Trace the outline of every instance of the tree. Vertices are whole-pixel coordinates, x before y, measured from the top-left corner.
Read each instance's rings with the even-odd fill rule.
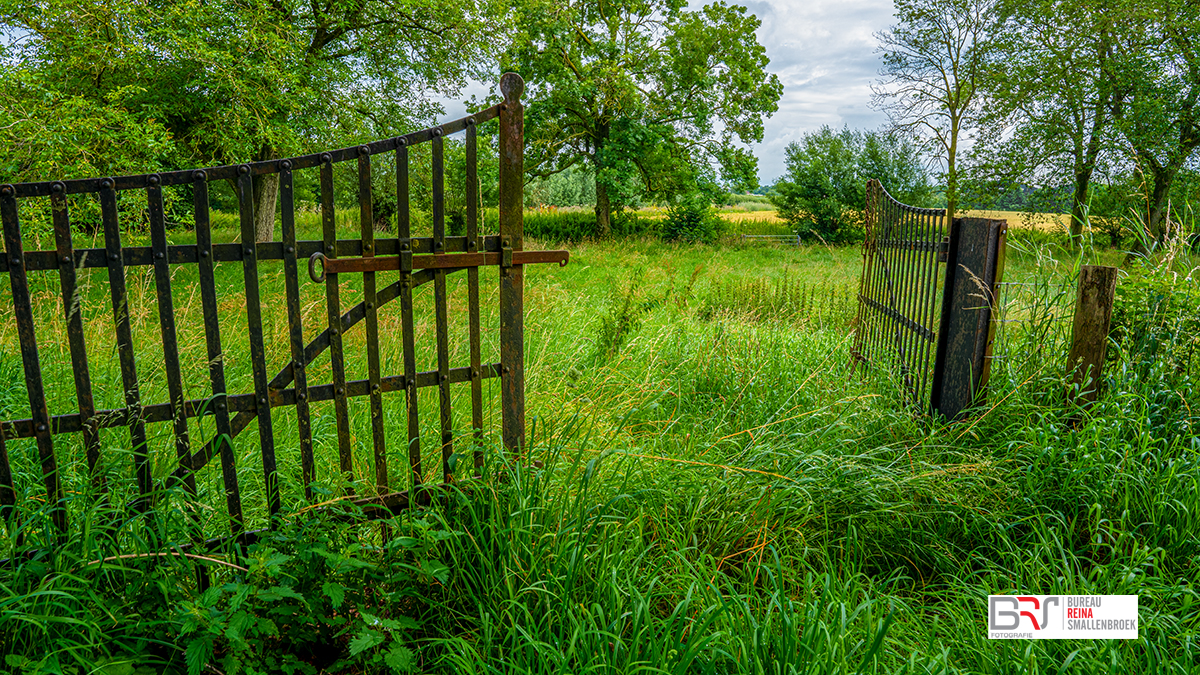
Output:
[[[532,178],[545,177],[585,163],[595,176],[598,232],[608,233],[613,209],[638,195],[665,197],[693,191],[698,182],[719,180],[744,191],[756,185],[756,159],[739,144],[762,140],[764,118],[774,112],[783,89],[776,76],[765,73],[768,60],[754,35],[760,21],[740,8],[717,2],[694,12],[686,10],[684,0],[618,0],[614,2],[529,0],[523,7],[527,36],[507,53],[506,66],[526,78],[527,171]]]
[[[1039,182],[1053,187],[1069,182],[1072,190],[1070,205],[1072,241],[1078,241],[1089,206],[1089,192],[1093,176],[1112,150],[1115,132],[1111,110],[1114,102],[1115,32],[1120,26],[1117,9],[1107,3],[1081,3],[1068,0],[1038,0],[1034,2],[1013,1],[1003,4],[985,85],[989,95],[989,120],[975,153],[989,169],[995,183]]]
[[[1161,241],[1165,235],[1165,220],[1173,182],[1200,146],[1200,43],[1200,7],[1190,0],[1137,0],[1120,3],[1126,18],[1117,44],[1118,54],[1114,78],[1117,89],[1113,104],[1113,112],[1117,125],[1135,156],[1137,167],[1149,183],[1146,198],[1146,225],[1151,239]]]
[[[10,46],[9,63],[65,100],[89,101],[99,108],[117,106],[122,114],[163,127],[172,137],[172,151],[162,153],[158,163],[177,166],[271,159],[333,145],[348,145],[379,135],[395,135],[432,116],[439,108],[428,100],[428,92],[455,93],[467,77],[494,63],[501,7],[486,0],[359,0],[355,2],[271,0],[175,0],[151,3],[123,0],[100,4],[87,0],[51,0],[47,2],[9,2],[0,7],[0,30],[22,36]],[[278,176],[256,178],[254,190],[258,240],[270,240],[273,231]],[[25,100],[37,92],[29,88],[16,93]]]
[[[786,149],[787,174],[776,183],[769,197],[783,218],[794,227],[799,235],[813,234],[825,241],[847,241],[859,236],[863,212],[866,207],[866,182],[873,178],[878,179],[890,193],[902,202],[918,205],[930,198],[931,189],[916,147],[899,136],[885,133],[853,131],[847,128],[836,133],[826,126],[816,132],[805,134],[799,142],[791,142]]]
[[[874,86],[873,106],[887,113],[895,131],[911,134],[945,163],[947,218],[953,218],[957,208],[959,179],[957,162],[960,138],[966,129],[977,125],[983,109],[980,91],[985,67],[985,52],[993,16],[993,0],[896,0],[897,25],[876,35],[883,60],[882,80]]]

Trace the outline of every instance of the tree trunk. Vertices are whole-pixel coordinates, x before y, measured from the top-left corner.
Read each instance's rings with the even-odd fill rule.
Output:
[[[1169,192],[1175,173],[1171,166],[1153,172],[1153,186],[1150,198],[1147,223],[1148,234],[1153,242],[1162,243],[1165,233],[1165,219],[1168,215],[1166,211]]]
[[[946,198],[947,202],[946,213],[946,224],[947,232],[956,215],[958,198],[957,189],[956,155],[958,127],[956,121],[952,126],[951,136],[947,156],[947,177]]]
[[[600,238],[606,238],[611,232],[611,204],[607,192],[607,188],[597,176],[596,183],[596,205],[595,209],[597,222],[597,236]]]
[[[275,221],[276,206],[279,189],[279,176],[276,172],[253,177],[253,194],[255,221],[255,236],[256,242],[269,242],[273,240]],[[264,144],[257,158],[258,161],[274,160],[279,158],[277,150],[268,144]]]
[[[1088,199],[1092,170],[1090,167],[1076,173],[1072,207],[1071,212],[1071,221],[1069,230],[1072,247],[1079,247],[1082,243],[1082,233]]]
[[[612,208],[606,186],[601,179],[603,171],[601,154],[609,132],[609,125],[606,121],[597,127],[592,159],[596,180],[596,205],[595,209],[597,221],[597,238],[607,238],[611,232],[611,214]]]

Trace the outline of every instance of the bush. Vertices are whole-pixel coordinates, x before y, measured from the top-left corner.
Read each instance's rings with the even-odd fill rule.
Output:
[[[524,213],[524,234],[528,237],[555,242],[588,240],[598,238],[596,215],[591,211],[532,210]],[[614,237],[635,236],[653,231],[655,222],[642,218],[631,212],[621,211],[613,213],[609,235]]]
[[[800,142],[790,143],[786,149],[788,174],[776,182],[769,197],[782,218],[790,224],[798,235],[830,242],[853,242],[863,237],[862,213],[866,205],[866,184],[869,179],[878,179],[895,198],[906,203],[918,205],[929,199],[931,189],[919,157],[912,145],[898,138],[874,132],[861,132],[844,129],[836,134],[827,126],[817,132],[805,135]]]
[[[725,221],[718,216],[707,195],[700,193],[682,197],[669,207],[662,224],[661,237],[668,241],[683,241],[693,243],[713,243],[719,239],[725,228]]]

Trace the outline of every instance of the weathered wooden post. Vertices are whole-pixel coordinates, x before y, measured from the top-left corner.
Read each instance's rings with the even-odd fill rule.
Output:
[[[954,219],[950,232],[944,285],[942,313],[936,351],[931,399],[931,409],[949,420],[957,419],[975,403],[987,385],[995,327],[993,316],[997,287],[1003,276],[1007,221],[973,218]]]
[[[1098,396],[1099,382],[1105,358],[1113,306],[1118,269],[1114,267],[1086,265],[1080,268],[1076,308],[1073,323],[1072,340],[1067,362],[1072,386],[1069,395],[1074,403],[1085,406],[1094,402]]]

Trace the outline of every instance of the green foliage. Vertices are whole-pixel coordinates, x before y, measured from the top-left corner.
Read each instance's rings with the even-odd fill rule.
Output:
[[[655,221],[642,217],[631,211],[624,211],[614,214],[608,234],[601,234],[594,211],[560,210],[527,210],[524,215],[524,232],[527,237],[553,242],[575,242],[613,237],[622,237],[635,236],[654,232],[657,226]]]
[[[677,198],[669,207],[661,225],[661,235],[664,240],[711,244],[716,242],[724,232],[727,224],[719,216],[711,204],[711,199],[706,193],[698,192]]]
[[[681,0],[626,0],[601,6],[589,1],[553,2],[530,0],[521,4],[525,21],[523,39],[509,50],[504,64],[523,76],[527,84],[527,171],[540,178],[583,164],[594,177],[600,227],[607,228],[610,211],[643,196],[670,196],[692,190],[699,179],[710,178],[710,165],[720,165],[723,180],[746,189],[754,187],[755,159],[741,144],[761,140],[764,117],[774,112],[782,89],[777,77],[765,71],[768,61],[754,34],[760,22],[743,8],[718,2],[689,11]]]
[[[596,187],[595,176],[592,171],[573,166],[561,172],[552,174],[544,178],[535,179],[526,185],[525,194],[526,207],[556,207],[591,206],[596,202]]]
[[[919,206],[930,197],[931,189],[915,148],[909,143],[897,137],[876,132],[851,131],[848,127],[836,133],[827,126],[814,133],[806,133],[800,141],[790,143],[786,150],[788,174],[776,183],[769,197],[781,216],[802,236],[829,242],[851,242],[862,238],[862,213],[866,206],[866,182],[872,178],[880,180],[888,191],[901,202]]]

